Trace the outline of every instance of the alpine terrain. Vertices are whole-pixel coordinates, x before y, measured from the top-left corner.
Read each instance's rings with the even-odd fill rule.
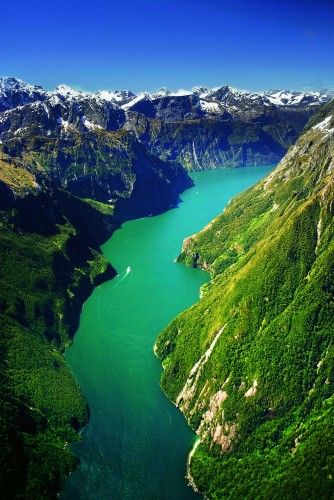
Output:
[[[220,165],[231,167],[274,164],[280,160],[288,148],[296,139],[311,115],[317,110],[318,106],[331,98],[333,91],[294,92],[274,90],[260,93],[240,91],[227,85],[212,89],[197,87],[190,91],[184,90],[172,91],[164,89],[155,93],[141,93],[136,95],[129,91],[101,91],[94,94],[75,90],[65,85],[60,85],[53,91],[46,91],[38,86],[27,84],[15,78],[0,78],[0,140],[5,143],[10,140],[16,148],[40,149],[44,145],[30,142],[36,134],[47,143],[57,137],[59,145],[69,136],[80,136],[84,133],[123,130],[127,135],[131,134],[152,153],[162,159],[175,160],[181,163],[186,169],[195,170],[206,168],[216,168]]]

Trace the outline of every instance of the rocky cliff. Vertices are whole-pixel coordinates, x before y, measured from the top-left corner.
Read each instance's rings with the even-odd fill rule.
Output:
[[[285,153],[289,146],[293,144],[309,118],[316,110],[319,105],[330,98],[331,92],[308,93],[304,92],[272,91],[265,93],[254,93],[236,90],[229,86],[224,86],[216,89],[197,88],[192,91],[179,91],[174,93],[166,90],[152,95],[142,94],[123,106],[127,114],[126,128],[135,132],[137,138],[154,152],[163,158],[177,160],[186,168],[192,170],[225,167],[236,167],[271,164],[277,163]]]

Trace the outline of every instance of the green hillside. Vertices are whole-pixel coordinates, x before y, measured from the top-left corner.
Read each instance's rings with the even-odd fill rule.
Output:
[[[100,253],[100,244],[106,240],[124,219],[161,211],[176,203],[180,192],[191,185],[191,181],[181,166],[175,163],[168,163],[154,157],[133,139],[117,133],[70,135],[58,141],[31,135],[26,141],[9,141],[1,146],[0,159],[0,326],[1,330],[0,341],[0,436],[2,447],[0,466],[0,490],[3,498],[56,498],[62,483],[78,462],[69,449],[68,444],[80,438],[79,431],[89,418],[87,405],[71,372],[65,363],[63,353],[77,329],[81,307],[95,286],[115,275],[115,271]]]
[[[317,116],[275,170],[262,181],[230,202],[224,212],[199,233],[186,239],[179,260],[190,266],[199,266],[210,271],[213,280],[203,287],[201,300],[174,320],[162,333],[157,342],[156,350],[163,363],[162,388],[181,410],[200,438],[190,463],[189,474],[199,490],[209,498],[329,498],[333,496],[334,462],[333,350],[334,328],[334,176],[334,120],[332,114],[333,104],[328,104]]]
[[[95,285],[103,279],[114,275],[114,271],[98,252],[98,243],[107,235],[110,228],[110,221],[101,208],[87,203],[65,192],[37,182],[35,172],[21,161],[2,155],[0,163],[1,193],[0,252],[1,256],[0,279],[0,333],[1,420],[0,433],[2,446],[0,476],[1,491],[4,498],[54,498],[61,482],[76,465],[76,460],[67,447],[67,443],[79,438],[78,431],[88,418],[87,406],[71,373],[65,364],[62,352],[77,327],[78,315],[82,303]],[[94,221],[94,231],[90,225]]]

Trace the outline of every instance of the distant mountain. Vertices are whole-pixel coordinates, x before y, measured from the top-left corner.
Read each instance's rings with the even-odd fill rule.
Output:
[[[331,92],[280,92],[254,93],[236,90],[227,85],[216,89],[197,88],[192,91],[171,92],[164,89],[157,94],[141,94],[123,106],[127,114],[127,122],[125,126],[130,130],[134,131],[138,139],[149,147],[151,151],[163,158],[177,160],[188,169],[217,168],[221,166],[236,167],[248,165],[271,164],[278,162],[291,144],[295,141],[310,117],[322,103],[330,99]]]
[[[162,89],[154,93],[140,93],[121,107],[128,111],[139,112],[151,118],[158,118],[170,122],[207,117],[220,117],[224,119],[228,116],[249,120],[269,112],[265,108],[273,108],[273,107],[305,110],[312,106],[316,106],[328,101],[334,93],[329,91],[309,92],[271,91],[261,93],[249,92],[237,90],[227,85],[219,88],[209,89],[202,87],[197,87],[190,91],[185,90],[171,91],[167,89]]]
[[[228,85],[214,88],[196,87],[190,90],[181,89],[175,90],[163,88],[155,92],[143,92],[136,94],[129,90],[102,90],[95,93],[76,90],[64,84],[57,86],[54,91],[46,91],[40,86],[32,85],[13,77],[0,77],[0,95],[1,111],[37,101],[43,101],[53,96],[57,96],[68,101],[76,101],[91,100],[100,104],[111,102],[130,111],[139,102],[143,100],[154,102],[158,106],[158,101],[165,98],[177,99],[186,97],[197,103],[199,108],[206,112],[208,107],[207,103],[212,103],[212,108],[218,113],[223,108],[232,112],[237,112],[240,108],[245,110],[252,105],[263,106],[271,106],[303,108],[322,104],[334,96],[334,90],[306,91],[272,90],[261,92],[253,92],[238,90]]]
[[[309,105],[317,105],[322,104],[326,102],[334,96],[334,91],[329,90],[302,92],[294,92],[278,90],[272,90],[264,93],[264,94],[272,104],[279,106],[301,107]]]
[[[60,85],[53,91],[46,91],[38,86],[31,85],[14,78],[0,78],[0,140],[4,143],[10,140],[26,140],[29,136],[58,137],[95,130],[108,131],[123,129],[134,134],[152,153],[164,159],[179,161],[186,169],[216,168],[222,166],[236,167],[277,162],[297,137],[318,106],[331,98],[333,91],[293,92],[276,90],[257,93],[237,90],[227,85],[212,89],[197,87],[191,90],[169,90],[165,88],[153,93],[144,92],[136,95],[129,90],[103,91],[92,93],[75,90],[65,85]]]
[[[47,98],[47,93],[42,87],[28,84],[16,78],[6,78],[0,77],[0,112],[37,101],[42,101]]]

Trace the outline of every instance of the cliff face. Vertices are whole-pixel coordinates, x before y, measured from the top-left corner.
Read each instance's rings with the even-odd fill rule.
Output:
[[[0,318],[1,328],[0,345],[1,409],[0,413],[2,450],[0,479],[1,489],[10,498],[55,498],[62,482],[76,465],[76,460],[68,449],[67,444],[80,438],[78,432],[88,417],[88,409],[77,385],[63,358],[64,347],[69,343],[77,327],[81,306],[95,286],[115,275],[115,271],[99,252],[99,246],[124,219],[161,211],[177,203],[180,192],[192,183],[181,165],[166,162],[154,157],[132,138],[111,133],[95,134],[88,133],[56,138],[29,135],[24,139],[9,141],[2,145],[0,156],[0,247],[1,261]]]
[[[334,105],[330,102],[312,120],[304,133],[273,172],[254,187],[232,200],[223,213],[203,230],[185,241],[179,260],[193,266],[200,266],[211,271],[212,281],[203,287],[203,296],[200,302],[174,320],[159,337],[155,350],[163,362],[162,388],[181,410],[201,440],[191,458],[189,471],[198,489],[210,498],[330,498],[333,493],[334,455],[332,445],[334,436],[333,371],[334,225],[333,221],[334,193]]]
[[[224,167],[238,167],[274,164],[278,162],[284,155],[287,149],[296,139],[311,115],[312,110],[298,110],[287,112],[271,108],[265,108],[262,114],[252,117],[243,115],[233,116],[228,112],[218,116],[189,118],[181,121],[167,122],[159,118],[150,118],[140,113],[128,112],[128,122],[126,126],[135,132],[140,141],[144,144],[154,153],[165,159],[176,160],[189,170],[213,169]]]
[[[90,198],[114,206],[118,211],[118,204],[125,205],[121,200],[128,200],[129,210],[132,203],[136,200],[137,212],[132,215],[136,215],[165,209],[178,202],[179,192],[192,185],[191,180],[180,164],[173,162],[167,162],[152,154],[130,134],[123,130],[109,132],[97,130],[93,132],[68,132],[64,135],[49,137],[43,134],[34,135],[32,131],[27,136],[8,140],[3,144],[2,149],[12,157],[19,157],[37,173],[41,173],[48,176],[55,186],[65,189],[75,195],[86,198]],[[148,191],[144,196],[143,189]]]

